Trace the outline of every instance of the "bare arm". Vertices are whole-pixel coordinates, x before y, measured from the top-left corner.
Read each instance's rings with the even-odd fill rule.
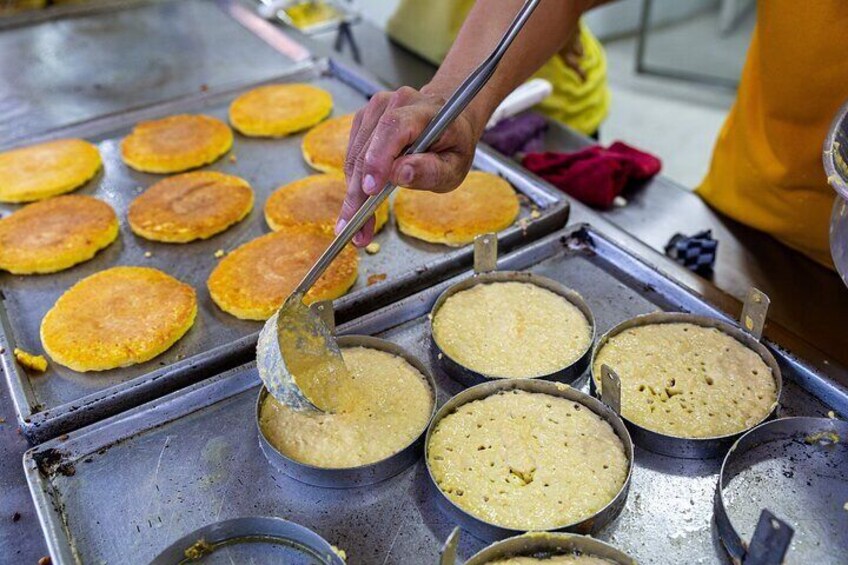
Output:
[[[453,46],[432,81],[420,90],[404,87],[394,92],[379,92],[355,115],[345,165],[348,188],[336,231],[341,229],[369,195],[376,193],[388,181],[404,187],[443,192],[451,190],[459,184],[471,166],[475,147],[492,112],[504,98],[556,53],[575,32],[581,14],[599,2],[595,0],[543,0],[504,57],[495,74],[473,102],[432,147],[428,153],[400,157],[405,148],[414,141],[445,100],[465,78],[491,52],[522,5],[523,0],[478,0],[470,12]],[[356,245],[366,245],[373,237],[373,218],[354,239]]]

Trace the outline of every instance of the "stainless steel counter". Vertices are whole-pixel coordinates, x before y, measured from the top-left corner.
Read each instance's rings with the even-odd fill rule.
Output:
[[[138,28],[145,22],[136,18],[115,18],[115,24],[102,24],[91,30],[90,43],[79,43],[67,35],[67,20],[50,22],[55,29],[46,35],[72,43],[50,43],[47,38],[29,44],[42,34],[19,27],[0,33],[0,140],[27,135],[119,109],[113,106],[112,89],[127,89],[123,81],[133,79],[140,88],[123,94],[138,96],[138,105],[180,95],[186,89],[256,78],[290,64],[290,59],[278,54],[257,62],[256,51],[267,54],[269,47],[256,38],[232,39],[219,51],[208,35],[217,24],[205,23],[187,26],[176,18],[177,11],[194,8],[171,5],[175,19],[164,28]],[[783,343],[783,337],[811,353],[817,348],[848,366],[848,332],[844,328],[848,313],[848,292],[837,276],[775,241],[716,214],[697,197],[670,180],[661,177],[630,195],[628,206],[603,215],[578,204],[573,205],[571,222],[614,223],[659,251],[672,234],[710,228],[720,242],[714,284],[739,299],[752,284],[766,291],[772,298],[771,318],[797,337],[777,327],[773,338]],[[14,425],[15,417],[5,386],[0,401],[0,466],[0,563],[35,563],[47,553],[23,474],[20,459],[27,445]],[[421,85],[432,75],[433,67],[391,43],[377,27],[363,22],[353,28],[366,67],[389,84]],[[167,44],[158,56],[145,62],[149,73],[139,70],[139,62],[119,58],[92,38],[101,36],[125,45],[123,38]],[[30,73],[55,73],[55,89],[31,91],[21,74],[23,68],[17,56],[31,65]],[[585,144],[586,140],[564,129],[553,128],[548,141],[551,148],[566,150]],[[318,55],[332,52],[333,34],[307,38],[295,33],[294,37]],[[111,72],[110,83],[106,89],[89,63],[71,67],[65,65],[70,44],[73,60],[87,51],[90,61],[99,61],[101,73]],[[227,59],[215,66],[187,57],[191,46],[204,46]],[[190,77],[179,90],[170,91],[161,85],[166,72]],[[692,274],[683,283],[698,290],[710,288],[706,281]],[[116,35],[114,25],[124,26],[124,33]],[[198,0],[185,0],[179,5],[191,6]],[[221,28],[229,28],[233,21],[220,22]],[[728,302],[720,306],[731,310],[735,305]],[[221,72],[221,64],[228,65],[227,72]],[[845,371],[836,369],[841,380]]]
[[[7,21],[0,20],[0,143],[4,144],[58,127],[207,90],[225,89],[278,76],[297,62],[283,55],[225,13],[225,7],[208,0],[149,0],[145,2],[100,2],[63,9],[57,8],[23,14]],[[65,17],[49,17],[53,10],[69,14]]]

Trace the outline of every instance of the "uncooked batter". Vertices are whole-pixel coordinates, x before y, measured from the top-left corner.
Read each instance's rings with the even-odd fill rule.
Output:
[[[502,392],[463,405],[440,421],[431,435],[428,452],[428,461],[434,477],[441,490],[457,505],[480,519],[500,526],[521,530],[550,529],[581,521],[596,513],[617,495],[627,476],[628,460],[621,440],[609,424],[585,406],[571,400],[547,394],[514,390]]]
[[[342,355],[352,378],[353,400],[348,408],[334,414],[292,410],[269,395],[260,410],[260,426],[267,440],[285,455],[300,462],[324,468],[349,468],[377,462],[396,453],[411,443],[427,426],[433,408],[434,394],[424,376],[404,359],[383,351],[363,347],[343,348]]]
[[[622,415],[647,429],[678,437],[701,438],[723,436],[743,431],[761,422],[770,412],[776,401],[776,386],[771,370],[759,355],[732,337],[715,328],[709,328],[687,323],[664,323],[630,328],[612,337],[596,355],[594,376],[600,379],[602,363],[609,365],[621,378]]]
[[[531,283],[515,282],[499,282],[478,285],[450,296],[438,311],[433,322],[434,338],[444,353],[460,364],[484,375],[499,378],[523,378],[547,375],[572,364],[587,350],[591,341],[591,328],[587,319],[577,307],[560,295]]]

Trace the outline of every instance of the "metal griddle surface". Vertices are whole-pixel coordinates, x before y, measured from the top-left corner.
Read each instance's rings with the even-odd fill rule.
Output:
[[[133,235],[126,221],[127,206],[144,188],[165,177],[135,171],[121,163],[119,143],[137,121],[182,112],[206,113],[227,120],[228,105],[237,93],[218,94],[161,105],[126,116],[92,122],[67,133],[85,137],[97,143],[104,161],[104,171],[76,193],[94,195],[111,204],[121,220],[120,238],[93,259],[62,272],[39,276],[0,275],[7,321],[7,351],[1,355],[17,393],[16,400],[28,438],[45,439],[177,388],[176,378],[161,375],[180,372],[181,386],[194,382],[252,358],[256,334],[263,324],[240,320],[218,309],[209,296],[205,281],[219,260],[213,256],[218,249],[228,251],[269,231],[264,219],[263,208],[268,195],[281,185],[314,173],[303,160],[300,149],[302,134],[276,140],[248,138],[236,134],[232,152],[204,170],[216,170],[241,176],[252,184],[256,197],[254,209],[244,221],[211,239],[187,244],[155,243]],[[29,375],[14,363],[10,350],[16,346],[32,352],[42,352],[38,330],[43,316],[62,293],[83,277],[116,265],[139,265],[156,267],[193,286],[197,291],[199,311],[195,325],[175,346],[149,362],[104,372],[81,374],[52,362],[44,375]],[[464,269],[472,262],[470,246],[459,249],[429,244],[400,235],[392,220],[376,237],[382,251],[372,256],[360,251],[360,275],[351,292],[335,304],[340,317],[374,309]],[[509,247],[549,233],[565,224],[568,208],[560,194],[502,162],[480,148],[474,166],[505,175],[525,198],[519,215],[527,221],[532,207],[537,205],[542,215],[525,226],[517,224],[498,234],[502,245]],[[288,81],[308,80],[333,93],[335,117],[358,109],[366,100],[364,93],[331,76],[320,76],[314,67],[286,77]],[[386,275],[385,281],[369,287],[370,275]],[[0,215],[19,208],[0,204]],[[224,366],[235,355],[242,358]]]
[[[0,31],[0,139],[5,142],[96,117],[200,92],[201,88],[213,90],[272,78],[296,64],[227,15],[218,2],[202,0],[160,0],[123,6],[116,4],[73,17],[45,20],[39,11],[28,14],[35,21]]]
[[[350,563],[435,564],[439,549],[453,527],[436,506],[423,461],[390,480],[364,489],[338,490],[311,487],[274,473],[260,451],[254,414],[259,381],[251,365],[194,385],[186,390],[73,434],[66,442],[55,440],[28,452],[25,461],[29,481],[53,554],[72,563],[71,550],[81,562],[142,562],[179,537],[206,523],[238,516],[266,514],[283,517],[308,526],[348,553]],[[622,515],[598,535],[644,563],[673,564],[728,563],[712,526],[712,500],[721,460],[674,460],[637,448],[630,495]],[[599,333],[632,316],[656,310],[687,310],[708,315],[722,315],[712,307],[591,229],[570,229],[552,235],[501,259],[501,269],[528,269],[562,282],[581,293],[594,311]],[[449,281],[339,327],[340,333],[371,333],[400,344],[432,368],[437,383],[439,404],[463,388],[440,370],[431,351],[427,311]],[[788,368],[780,415],[823,415],[829,409],[793,381],[797,375]],[[459,551],[466,559],[485,544],[465,534]],[[586,374],[574,385],[587,391]]]

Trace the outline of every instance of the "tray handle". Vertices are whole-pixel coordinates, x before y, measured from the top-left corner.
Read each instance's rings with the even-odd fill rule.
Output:
[[[761,339],[766,320],[770,302],[770,298],[762,291],[752,286],[748,292],[740,318],[740,323],[743,329],[751,335],[757,340]]]
[[[602,402],[612,409],[616,414],[621,415],[621,382],[619,377],[615,371],[604,363],[601,367],[601,398]]]
[[[497,235],[493,233],[487,233],[476,236],[474,240],[474,268],[475,274],[481,274],[491,272],[497,270],[498,247]]]
[[[785,522],[781,520],[768,510],[764,509],[761,514],[745,556],[742,561],[743,565],[781,565],[787,552],[795,530]]]

